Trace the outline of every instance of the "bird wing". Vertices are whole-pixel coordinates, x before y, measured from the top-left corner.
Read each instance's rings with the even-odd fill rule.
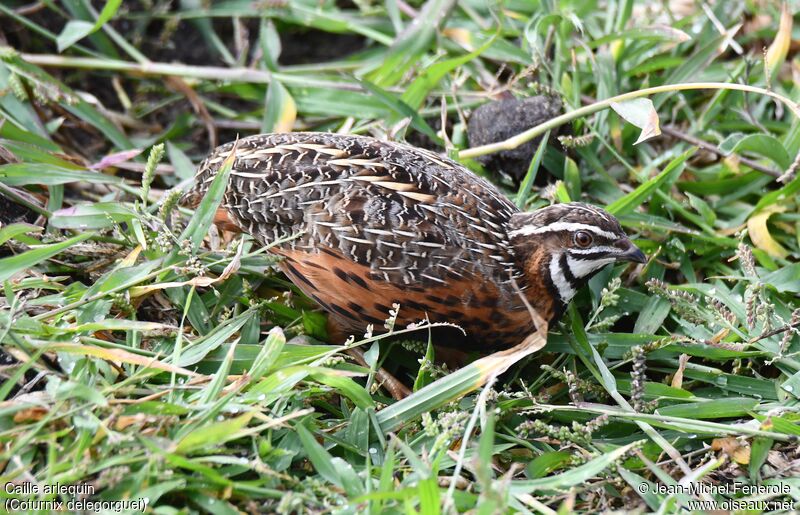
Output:
[[[371,280],[422,289],[477,277],[502,282],[516,274],[512,250],[507,238],[506,224],[516,209],[495,187],[453,161],[428,151],[400,144],[383,142],[365,137],[318,133],[289,133],[252,136],[238,141],[235,147],[236,154],[223,204],[232,220],[264,245],[297,233],[301,236],[281,245],[281,249],[316,254],[323,252],[333,253],[343,260],[369,267]],[[224,160],[235,149],[232,143],[221,147],[204,161],[198,173],[196,188],[207,187]]]

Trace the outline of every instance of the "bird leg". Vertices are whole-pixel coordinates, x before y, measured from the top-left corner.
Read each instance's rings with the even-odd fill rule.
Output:
[[[412,391],[400,381],[382,367],[376,370],[375,377],[394,399],[399,401],[410,395]],[[360,364],[368,368],[370,367],[367,363],[364,357],[364,352],[358,347],[347,349],[346,353],[354,358]]]
[[[379,382],[395,400],[400,400],[412,394],[410,389],[385,369],[381,367],[376,370],[375,377]],[[348,337],[348,332],[338,325],[333,318],[329,316],[327,326],[327,330],[330,340],[334,342],[345,342]],[[365,359],[364,353],[359,347],[353,347],[345,351],[348,355],[352,357],[361,365],[367,368],[371,368]]]

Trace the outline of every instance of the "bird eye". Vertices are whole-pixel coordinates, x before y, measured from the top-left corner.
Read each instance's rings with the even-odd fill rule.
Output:
[[[585,248],[591,245],[593,240],[592,235],[585,231],[577,231],[574,236],[574,242],[580,247]]]

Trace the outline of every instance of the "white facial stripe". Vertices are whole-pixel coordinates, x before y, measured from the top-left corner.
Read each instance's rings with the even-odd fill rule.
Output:
[[[591,254],[607,252],[608,253],[617,253],[621,250],[615,247],[605,246],[597,246],[586,249],[568,249],[569,254]]]
[[[577,260],[567,256],[567,264],[573,276],[577,278],[582,278],[616,260],[613,258],[607,258],[592,260]]]
[[[551,259],[549,268],[551,280],[558,290],[561,301],[565,304],[567,304],[575,294],[576,291],[565,277],[559,263],[559,255],[555,254]]]
[[[528,226],[518,229],[509,233],[510,237],[531,235],[562,231],[568,231],[572,232],[581,231],[586,231],[613,240],[619,237],[617,234],[603,230],[595,226],[581,223],[557,222],[542,227]]]

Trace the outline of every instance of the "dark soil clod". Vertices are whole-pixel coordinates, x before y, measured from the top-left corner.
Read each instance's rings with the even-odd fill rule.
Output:
[[[10,198],[0,193],[0,225],[4,225],[21,222],[28,223],[33,223],[38,219],[38,214],[30,209],[17,203]]]
[[[562,103],[559,97],[540,95],[521,99],[513,98],[489,102],[476,109],[470,117],[468,123],[468,135],[470,146],[474,147],[502,141],[555,117],[562,113]],[[506,173],[517,182],[522,181],[542,137],[539,137],[515,149],[499,152],[476,158],[482,165],[494,173]],[[551,134],[552,139],[557,134]]]

